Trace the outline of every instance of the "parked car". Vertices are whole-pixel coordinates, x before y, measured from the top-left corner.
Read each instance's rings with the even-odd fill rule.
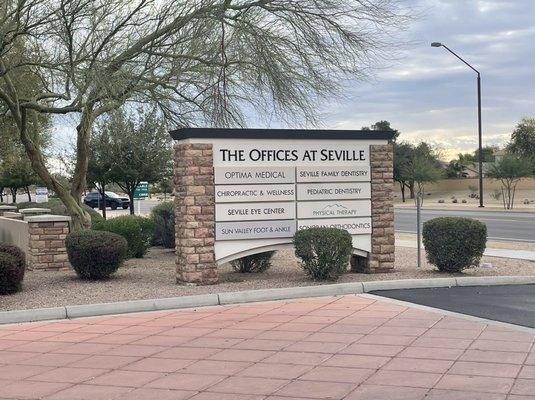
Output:
[[[106,198],[106,207],[111,207],[112,210],[116,210],[118,208],[126,209],[129,208],[130,202],[128,197],[120,196],[113,192],[107,191],[105,192]],[[100,193],[96,191],[87,194],[84,199],[85,204],[92,208],[97,208],[102,209],[104,203],[102,197]]]

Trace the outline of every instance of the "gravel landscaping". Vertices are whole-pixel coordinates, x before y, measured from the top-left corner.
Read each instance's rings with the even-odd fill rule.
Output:
[[[81,281],[72,270],[50,271],[27,271],[22,291],[13,295],[0,296],[0,310],[9,310],[35,308],[141,299],[160,298],[209,293],[283,287],[317,285],[322,283],[312,281],[305,276],[291,250],[278,251],[273,258],[273,267],[264,274],[236,274],[229,265],[220,266],[220,284],[212,286],[192,286],[176,285],[175,277],[174,252],[168,249],[152,248],[144,259],[130,259],[123,265],[112,279],[101,281]],[[346,273],[337,282],[387,280],[413,278],[446,277],[455,275],[442,273],[425,263],[419,270],[416,266],[416,249],[396,247],[396,272],[385,274],[364,274]],[[527,261],[485,257],[481,263],[490,263],[491,266],[473,268],[455,276],[527,275],[535,275],[535,262]]]

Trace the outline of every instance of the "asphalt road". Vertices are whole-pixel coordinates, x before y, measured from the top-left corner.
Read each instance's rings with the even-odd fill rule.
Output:
[[[479,220],[487,225],[489,239],[517,241],[535,242],[535,213],[531,212],[482,211],[462,210],[428,210],[422,209],[422,222],[426,221],[433,218],[444,216],[458,216],[474,218]],[[416,232],[416,210],[412,208],[408,209],[395,209],[395,229],[399,232]]]
[[[505,285],[503,286],[461,287],[444,288],[412,289],[377,291],[372,293],[376,295],[423,305],[498,321],[535,328],[535,285]]]

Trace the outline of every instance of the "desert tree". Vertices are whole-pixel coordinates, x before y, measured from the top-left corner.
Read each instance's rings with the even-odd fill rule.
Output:
[[[500,160],[490,166],[487,176],[492,179],[501,181],[501,190],[504,209],[512,209],[514,206],[516,187],[518,183],[522,178],[526,178],[533,174],[532,164],[530,164],[529,159],[521,157],[515,154],[510,153],[506,153]]]
[[[242,110],[254,108],[266,112],[274,112],[286,118],[313,119],[317,103],[340,91],[339,82],[366,77],[377,61],[391,57],[392,42],[399,41],[397,32],[407,26],[411,12],[398,0],[24,0],[3,0],[0,4],[0,100],[9,110],[16,124],[18,134],[35,171],[47,186],[59,196],[72,217],[74,229],[82,229],[90,224],[89,214],[81,208],[81,196],[86,184],[89,142],[93,125],[97,117],[122,106],[125,102],[156,105],[174,127],[198,125],[225,126],[247,124]],[[62,116],[72,113],[76,119],[76,154],[70,187],[66,187],[51,174],[34,133],[38,115]],[[15,83],[22,71],[28,71],[39,79],[30,94]]]
[[[172,169],[172,156],[171,139],[165,125],[156,109],[140,109],[128,110],[121,108],[110,113],[98,125],[102,133],[106,135],[108,142],[106,154],[102,154],[109,164],[109,178],[119,186],[128,196],[130,200],[130,214],[134,215],[134,193],[141,182],[156,183],[169,174]]]

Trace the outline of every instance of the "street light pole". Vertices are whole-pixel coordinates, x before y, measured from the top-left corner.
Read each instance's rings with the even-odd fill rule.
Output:
[[[449,48],[445,45],[439,42],[434,42],[430,44],[433,47],[443,47],[466,65],[471,69],[477,74],[477,85],[478,107],[478,149],[479,179],[479,207],[484,207],[483,198],[483,163],[482,140],[482,128],[481,105],[481,76],[480,72],[462,58]]]

